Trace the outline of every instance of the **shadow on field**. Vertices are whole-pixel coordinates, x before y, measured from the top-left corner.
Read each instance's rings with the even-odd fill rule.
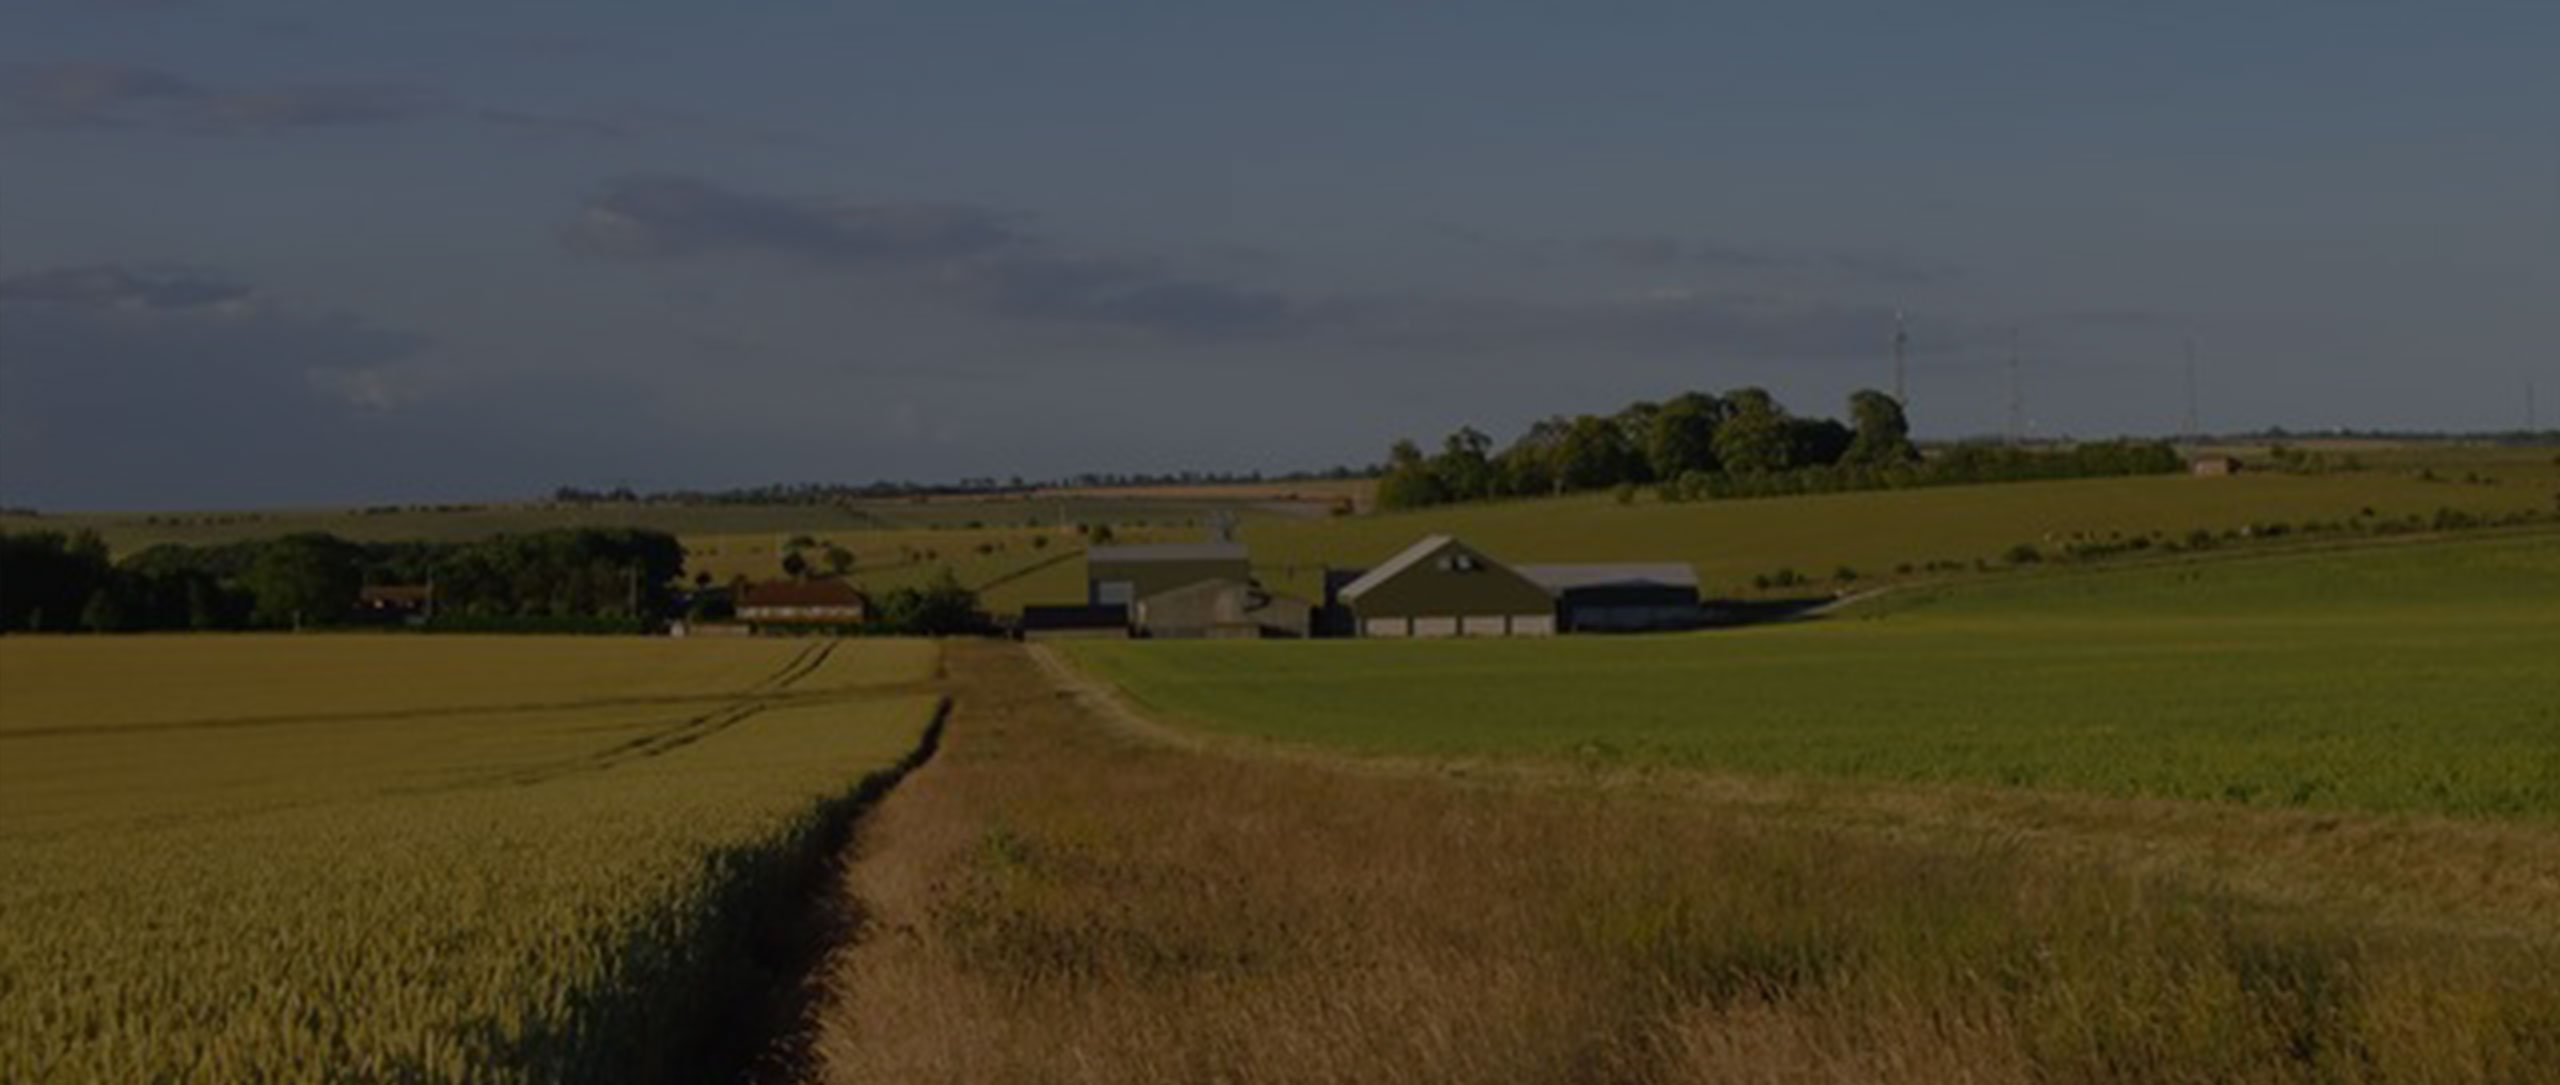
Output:
[[[1840,596],[1823,595],[1815,596],[1759,599],[1714,599],[1701,601],[1698,628],[1709,629],[1741,627],[1782,622],[1819,619],[1826,608],[1840,601]]]

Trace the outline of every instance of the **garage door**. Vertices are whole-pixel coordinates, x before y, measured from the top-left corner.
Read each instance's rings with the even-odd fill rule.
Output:
[[[1371,618],[1363,622],[1362,631],[1364,636],[1372,637],[1401,638],[1409,635],[1408,620],[1403,618]]]
[[[1508,633],[1508,621],[1504,616],[1494,615],[1492,616],[1466,616],[1460,620],[1460,631],[1462,635],[1473,637],[1484,636],[1500,637]]]
[[[1453,616],[1434,616],[1413,618],[1413,636],[1442,638],[1455,636],[1458,632],[1458,619]]]
[[[1555,622],[1553,614],[1538,614],[1536,615],[1515,615],[1510,618],[1510,633],[1514,636],[1552,636],[1555,632]]]

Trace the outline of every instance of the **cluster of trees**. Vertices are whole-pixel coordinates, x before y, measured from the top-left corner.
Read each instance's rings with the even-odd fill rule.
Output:
[[[1884,393],[1863,389],[1849,399],[1850,422],[1792,415],[1763,388],[1743,388],[1720,396],[1693,391],[1659,403],[1639,401],[1611,415],[1556,416],[1539,422],[1498,453],[1490,437],[1468,426],[1449,436],[1437,454],[1426,454],[1410,440],[1394,445],[1376,498],[1382,508],[1408,508],[1496,497],[1539,495],[1719,477],[1750,478],[1841,466],[1881,471],[1915,463],[1919,459],[1901,403]]]
[[[903,586],[884,593],[873,600],[870,625],[875,631],[901,635],[936,636],[983,632],[985,624],[977,594],[961,584],[947,568],[923,586]]]
[[[684,555],[676,538],[660,532],[625,529],[563,529],[463,543],[401,542],[364,544],[317,532],[211,546],[159,545],[115,562],[95,533],[0,533],[0,628],[20,630],[248,629],[340,624],[357,618],[359,594],[366,584],[433,584],[437,614],[480,623],[554,619],[638,621],[664,612]]]
[[[2156,441],[2114,440],[2043,449],[1981,444],[1951,445],[1924,459],[1883,465],[1843,462],[1782,472],[1691,474],[1661,486],[1661,497],[1670,501],[1778,496],[1978,483],[2176,473],[2185,469],[2185,459],[2172,444]]]

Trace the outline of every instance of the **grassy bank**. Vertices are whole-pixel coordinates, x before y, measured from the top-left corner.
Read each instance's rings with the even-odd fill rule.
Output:
[[[2547,938],[2379,925],[2088,857],[2025,828],[1870,827],[1758,816],[1725,804],[1618,789],[1484,787],[1293,761],[1195,752],[1133,736],[1064,699],[1013,649],[971,645],[951,661],[966,690],[939,757],[880,807],[845,889],[873,932],[838,959],[819,1044],[824,1081],[1269,1082],[2479,1082],[2529,1080],[2560,1057],[2560,962]],[[2286,830],[2249,822],[2227,846],[2240,853],[2280,847]]]

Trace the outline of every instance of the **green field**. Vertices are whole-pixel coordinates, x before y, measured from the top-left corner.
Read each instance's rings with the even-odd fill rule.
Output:
[[[2546,821],[2560,818],[2560,536],[2549,533],[2445,543],[2408,543],[2028,577],[1898,599],[1866,616],[1668,636],[1505,641],[1238,643],[1078,642],[1072,653],[1161,713],[1211,729],[1374,754],[1513,756],[1673,766],[1753,774],[1969,783],[2313,808],[2424,812]]]
[[[914,750],[939,698],[922,687],[939,655],[931,643],[361,636],[142,636],[0,640],[0,905],[0,1081],[659,1080],[702,1064],[740,1022],[721,1016],[771,989],[752,952],[828,842],[828,828],[861,787]]]
[[[1858,572],[1861,586],[1892,579],[1901,564],[1996,562],[2017,543],[2056,549],[2070,541],[2229,531],[2254,525],[2335,522],[2434,515],[2440,508],[2491,514],[2560,511],[2560,466],[2552,449],[2444,448],[2362,451],[2368,469],[2317,474],[2251,472],[2228,478],[2168,476],[2018,483],[1664,505],[1648,494],[1625,506],[1608,494],[1487,503],[1329,520],[1256,520],[1242,531],[1265,581],[1281,591],[1317,598],[1322,567],[1368,567],[1430,533],[1452,533],[1511,563],[1682,561],[1694,564],[1709,594],[1747,594],[1755,577],[1788,568],[1827,585],[1842,566]]]

